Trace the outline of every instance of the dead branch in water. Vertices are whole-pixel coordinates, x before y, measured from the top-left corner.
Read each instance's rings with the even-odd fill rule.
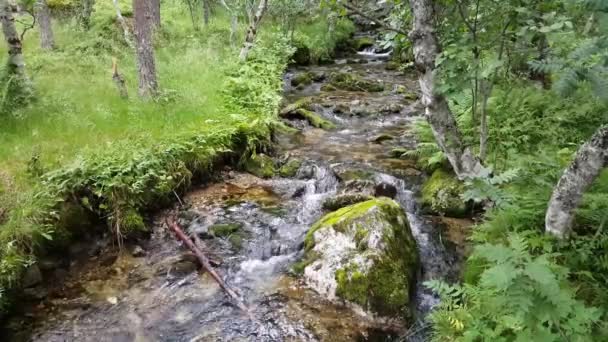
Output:
[[[199,261],[201,265],[212,277],[219,285],[233,300],[239,308],[250,315],[250,311],[240,298],[236,292],[227,285],[211,265],[210,260],[205,255],[187,235],[183,231],[173,219],[166,219],[166,223],[169,229],[173,231],[178,239],[182,241],[195,255]]]

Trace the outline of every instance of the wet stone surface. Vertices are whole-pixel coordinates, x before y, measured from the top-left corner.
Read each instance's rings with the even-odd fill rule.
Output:
[[[311,127],[307,121],[287,121],[299,129],[299,133],[279,135],[275,159],[278,169],[289,160],[299,160],[298,165],[287,173],[264,179],[248,174],[231,171],[223,173],[222,182],[192,190],[182,201],[184,205],[159,213],[152,223],[152,234],[149,240],[125,247],[121,253],[111,245],[99,255],[113,256],[83,258],[69,267],[64,281],[51,286],[46,295],[31,298],[21,314],[12,320],[6,330],[12,341],[386,341],[403,334],[412,322],[371,317],[337,299],[330,303],[305,287],[292,270],[292,266],[302,258],[305,233],[326,212],[323,205],[336,196],[367,199],[369,195],[392,197],[404,209],[418,247],[422,266],[411,305],[414,311],[424,315],[438,300],[420,284],[425,280],[436,278],[453,278],[457,272],[457,257],[441,243],[438,229],[429,219],[419,215],[416,195],[424,176],[416,169],[414,161],[402,158],[404,151],[411,150],[416,144],[409,130],[410,123],[420,118],[421,109],[416,101],[405,93],[415,93],[417,85],[414,76],[389,68],[373,54],[355,56],[357,63],[342,61],[332,65],[301,68],[289,71],[285,77],[286,104],[310,96],[310,110],[337,127],[328,130]],[[209,275],[200,270],[195,259],[165,228],[165,218],[174,216],[186,231],[202,238],[205,252],[229,285],[235,288],[251,311],[246,315],[235,306]],[[365,81],[382,83],[385,90],[372,92],[335,90],[321,91],[332,72],[351,73]]]

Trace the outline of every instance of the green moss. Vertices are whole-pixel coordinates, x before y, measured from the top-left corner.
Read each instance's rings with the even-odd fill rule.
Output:
[[[279,169],[279,175],[286,178],[290,177],[294,177],[301,166],[303,162],[299,159],[292,158]]]
[[[239,250],[242,248],[244,239],[242,235],[240,234],[233,234],[229,236],[228,240],[231,244],[233,248]]]
[[[351,205],[361,202],[367,201],[373,198],[370,196],[359,194],[346,194],[344,195],[340,195],[326,199],[323,204],[323,209],[327,210],[331,210],[333,211]]]
[[[294,113],[299,109],[304,109],[311,110],[312,98],[308,97],[304,97],[284,107],[280,112],[280,116],[284,117]]]
[[[225,224],[216,224],[209,227],[209,231],[213,236],[218,237],[227,237],[239,231],[242,227],[243,226],[239,223],[229,223]]]
[[[311,53],[310,48],[303,42],[295,39],[294,44],[296,49],[292,57],[293,62],[297,65],[309,65],[311,62]]]
[[[437,169],[425,183],[422,189],[422,201],[424,206],[439,214],[443,214],[448,216],[461,217],[466,214],[466,206],[460,197],[464,190],[463,184],[453,175],[441,169]]]
[[[385,68],[386,70],[393,71],[398,69],[400,64],[394,61],[390,61],[386,63]]]
[[[298,86],[303,85],[303,86],[312,84],[314,75],[312,73],[308,72],[303,72],[296,74],[291,80],[291,85],[294,86]]]
[[[133,209],[129,209],[125,211],[120,215],[120,220],[119,225],[121,234],[126,235],[137,232],[145,231],[146,229],[143,218],[138,212],[137,210]]]
[[[353,44],[354,48],[358,51],[364,50],[366,48],[374,46],[375,42],[375,39],[371,37],[360,37],[355,39]]]
[[[244,166],[246,171],[252,174],[262,178],[272,178],[275,174],[275,165],[273,160],[268,156],[264,154],[256,154],[251,157],[245,162]]]
[[[380,92],[384,90],[384,85],[380,82],[364,80],[359,76],[355,74],[351,73],[339,72],[332,72],[329,77],[329,81],[331,85],[338,89],[352,91]]]
[[[333,85],[328,83],[321,86],[320,90],[326,92],[332,92],[337,90],[336,86]]]
[[[409,150],[405,148],[394,148],[389,152],[389,156],[393,158],[400,158],[404,156]]]
[[[262,211],[270,214],[274,216],[281,217],[285,216],[287,214],[287,210],[286,209],[279,206],[268,206],[260,208]]]
[[[338,177],[344,182],[352,180],[369,180],[373,179],[374,175],[375,174],[369,171],[354,169],[348,169],[347,171],[341,172],[338,173]]]
[[[319,254],[313,251],[309,251],[311,252],[306,253],[304,257],[299,261],[293,264],[291,268],[291,272],[295,275],[302,275],[304,272],[305,268],[314,262],[319,258]]]
[[[332,122],[324,119],[320,116],[314,112],[309,110],[303,109],[301,108],[296,111],[299,115],[305,119],[314,127],[324,129],[332,129],[336,127]]]

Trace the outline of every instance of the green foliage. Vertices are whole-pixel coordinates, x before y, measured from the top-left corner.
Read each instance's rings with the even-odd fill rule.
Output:
[[[443,165],[447,160],[443,152],[437,144],[434,137],[430,126],[426,120],[417,120],[411,125],[418,142],[415,149],[405,152],[404,156],[414,158],[416,158],[418,165],[428,171],[431,171]]]
[[[531,248],[525,237],[513,233],[508,239],[508,245],[499,245],[485,244],[477,246],[471,258],[484,260],[488,263],[477,284],[453,285],[432,281],[426,284],[441,295],[442,301],[437,310],[430,315],[433,326],[433,340],[438,341],[465,341],[484,340],[507,341],[585,341],[594,340],[595,335],[593,329],[600,319],[600,310],[590,307],[575,298],[576,294],[568,282],[568,270],[556,263],[557,254],[549,253],[538,256],[531,255]]]
[[[465,180],[465,187],[466,191],[462,194],[463,201],[472,201],[476,203],[489,203],[498,208],[502,208],[503,207],[511,202],[511,195],[500,187],[510,182],[517,177],[519,171],[516,169],[510,169],[498,175],[492,175],[487,171],[479,177],[472,179]]]

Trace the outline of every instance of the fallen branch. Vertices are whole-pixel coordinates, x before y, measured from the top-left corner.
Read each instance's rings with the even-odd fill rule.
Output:
[[[240,298],[237,293],[228,286],[213,268],[209,260],[205,255],[187,235],[186,235],[175,221],[167,219],[166,222],[167,226],[174,232],[178,239],[182,241],[195,255],[199,261],[201,265],[212,277],[219,285],[234,301],[239,308],[250,315],[250,311]]]

